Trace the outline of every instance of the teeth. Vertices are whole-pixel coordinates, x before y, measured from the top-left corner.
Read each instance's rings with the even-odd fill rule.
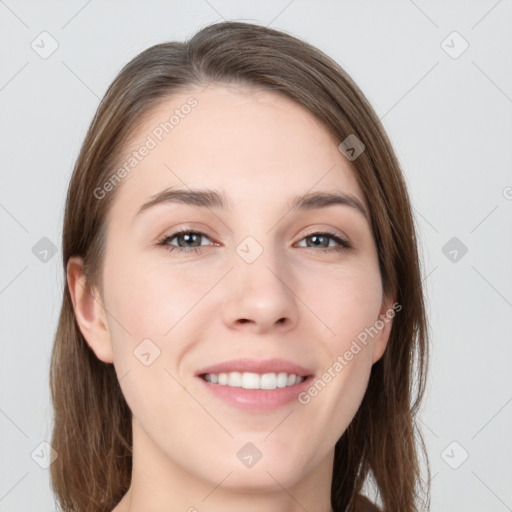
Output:
[[[276,385],[281,388],[287,386],[287,383],[288,377],[287,373],[282,372],[278,374],[277,373],[277,378]]]
[[[242,375],[241,380],[241,386],[245,389],[259,389],[261,385],[261,380],[260,375],[259,375],[255,373],[244,372]]]
[[[303,381],[305,377],[299,377],[292,373],[288,375],[286,372],[261,374],[249,372],[229,372],[231,373],[207,374],[204,377],[207,382],[234,387],[241,387],[245,389],[265,389],[269,390],[291,386],[299,383]]]
[[[228,376],[228,380],[227,385],[233,387],[241,387],[242,385],[242,374],[238,372],[231,372],[227,374]]]

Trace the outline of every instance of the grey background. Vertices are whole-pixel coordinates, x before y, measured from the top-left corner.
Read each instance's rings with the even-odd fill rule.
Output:
[[[2,323],[0,362],[0,512],[40,512],[54,510],[47,471],[36,460],[43,464],[51,429],[48,378],[49,359],[58,317],[63,283],[60,242],[65,194],[73,163],[100,98],[120,68],[140,51],[158,42],[186,39],[205,24],[223,19],[252,21],[291,32],[322,49],[342,65],[367,95],[387,129],[405,171],[419,231],[432,334],[433,356],[427,397],[420,417],[432,467],[432,511],[458,510],[496,512],[512,510],[512,390],[511,381],[512,235],[511,115],[512,109],[512,4],[511,0],[453,1],[269,1],[257,3],[214,0],[126,2],[112,1],[33,2],[0,0],[0,106],[1,154],[0,215],[1,229],[0,308]],[[46,30],[59,45],[54,53],[44,60],[30,45],[51,49],[51,39],[39,35]],[[55,245],[55,254],[38,252],[48,246],[45,236]],[[455,31],[470,45],[467,50],[456,58],[464,44]],[[461,242],[468,248],[462,256]]]

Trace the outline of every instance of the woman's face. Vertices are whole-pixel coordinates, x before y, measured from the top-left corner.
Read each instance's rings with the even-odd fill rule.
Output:
[[[384,303],[376,248],[368,218],[369,208],[347,160],[325,128],[306,109],[271,91],[215,84],[171,97],[146,119],[130,149],[132,167],[122,178],[109,216],[103,276],[105,319],[105,334],[87,339],[99,358],[113,363],[133,416],[135,463],[145,464],[152,476],[180,472],[214,487],[261,490],[288,488],[316,472],[330,475],[334,446],[353,418],[365,393],[372,365],[384,352],[391,322],[376,322],[390,309],[390,302]],[[348,201],[321,201],[320,193],[349,197]],[[166,200],[141,208],[165,191],[172,192]],[[296,198],[317,193],[299,207],[292,207]],[[376,324],[385,324],[375,335],[367,334]],[[294,371],[303,382],[292,384]],[[351,245],[347,249],[336,237]]]

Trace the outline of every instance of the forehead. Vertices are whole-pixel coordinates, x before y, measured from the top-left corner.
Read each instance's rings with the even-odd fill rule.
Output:
[[[309,191],[336,189],[357,196],[367,209],[366,202],[350,164],[338,149],[338,143],[323,124],[306,109],[281,94],[254,87],[213,84],[206,88],[195,88],[175,94],[163,101],[146,116],[132,137],[123,164],[131,157],[136,159],[136,164],[122,181],[116,197],[117,207],[134,214],[140,205],[156,194],[169,187],[196,188],[204,187],[224,191],[235,208],[283,208],[289,197],[299,195]]]

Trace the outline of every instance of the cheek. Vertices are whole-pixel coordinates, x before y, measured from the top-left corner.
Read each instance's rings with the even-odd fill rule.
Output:
[[[165,342],[173,336],[173,330],[181,328],[183,320],[188,320],[187,316],[218,278],[218,273],[209,277],[206,271],[197,272],[183,269],[180,265],[171,266],[164,263],[147,262],[142,259],[131,262],[125,259],[121,265],[105,265],[106,287],[110,294],[106,297],[107,307],[118,321],[112,321],[114,344],[118,338],[117,333],[122,338],[130,337],[133,344],[147,338]]]
[[[359,353],[354,355],[350,361],[345,360],[339,361],[342,369],[336,372],[334,366],[329,372],[330,381],[326,385],[325,390],[321,392],[327,395],[322,398],[318,397],[319,400],[324,400],[323,407],[326,413],[329,412],[329,420],[325,425],[333,440],[337,440],[347,428],[357,413],[366,391],[371,370],[371,357],[368,357],[369,349],[363,347]],[[322,375],[325,379],[326,374]]]
[[[335,269],[319,272],[309,272],[305,273],[308,277],[302,283],[303,294],[320,320],[331,329],[325,337],[327,346],[338,353],[355,337],[366,328],[374,324],[378,317],[382,304],[382,291],[381,278],[377,265],[361,262]]]
[[[195,417],[198,413],[196,404],[182,389],[183,378],[178,371],[180,362],[188,346],[188,340],[193,339],[192,330],[186,335],[194,314],[187,315],[207,289],[206,282],[202,286],[194,280],[187,279],[182,271],[159,268],[154,265],[126,259],[122,265],[106,267],[107,283],[105,287],[109,292],[106,303],[112,314],[109,323],[114,353],[114,364],[123,394],[133,414],[147,433],[151,432],[151,436],[171,434],[169,439],[182,438],[179,422],[171,421],[177,408],[183,417]]]
[[[357,411],[366,391],[372,364],[373,338],[366,333],[378,320],[382,302],[382,291],[380,274],[377,265],[362,264],[341,269],[337,272],[331,272],[329,276],[317,274],[311,277],[311,283],[307,286],[312,310],[319,311],[318,315],[331,330],[327,335],[317,339],[317,350],[321,355],[322,371],[318,374],[316,379],[299,400],[304,407],[310,408],[309,418],[318,418],[318,430],[326,429],[325,446],[335,442],[348,426]],[[318,285],[315,289],[311,285],[315,280]]]
[[[162,390],[166,390],[170,403],[183,400],[182,408],[190,406],[190,400],[185,397],[179,383],[187,376],[183,359],[203,335],[204,303],[200,300],[218,280],[219,272],[199,271],[186,273],[180,265],[171,266],[153,262],[135,263],[125,260],[122,267],[110,265],[105,289],[110,291],[106,298],[107,306],[115,320],[109,319],[114,355],[114,365],[128,404],[136,416],[140,414],[159,424],[158,407],[150,407],[162,400]],[[160,413],[165,418],[170,414],[163,405]]]

